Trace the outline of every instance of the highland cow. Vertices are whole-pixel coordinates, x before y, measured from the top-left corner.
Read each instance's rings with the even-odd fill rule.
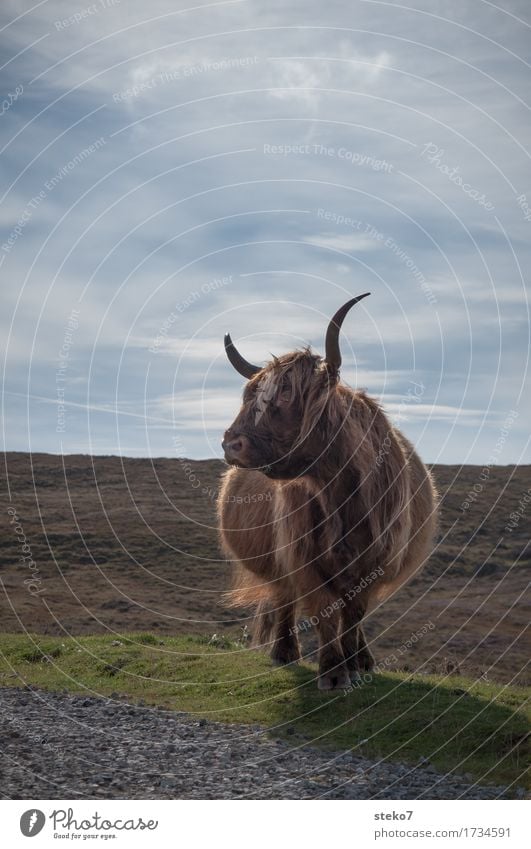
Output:
[[[239,414],[225,433],[222,445],[230,469],[225,475],[218,501],[222,550],[236,564],[234,588],[227,598],[232,605],[252,607],[256,612],[254,643],[271,645],[272,660],[281,665],[300,660],[297,619],[304,612],[318,633],[319,690],[341,690],[360,680],[360,673],[373,667],[373,658],[366,641],[362,624],[363,617],[422,567],[430,552],[436,524],[435,490],[431,477],[409,441],[392,425],[378,403],[361,390],[353,390],[339,381],[340,364],[339,333],[348,310],[366,295],[351,299],[338,310],[327,328],[324,359],[307,348],[276,357],[263,368],[245,361],[226,334],[225,347],[230,363],[247,381]]]

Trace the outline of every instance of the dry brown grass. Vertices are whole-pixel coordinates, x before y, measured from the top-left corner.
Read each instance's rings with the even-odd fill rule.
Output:
[[[12,452],[5,455],[3,522],[0,540],[1,631],[84,634],[112,631],[154,631],[160,634],[234,632],[248,621],[243,610],[239,621],[219,601],[229,582],[229,566],[220,558],[216,540],[214,500],[224,465],[219,461],[191,461],[187,472],[179,460],[25,454]],[[480,479],[481,467],[435,466],[434,471],[442,497],[440,541],[426,570],[371,616],[367,628],[378,661],[388,660],[387,668],[462,673],[522,684],[530,681],[524,667],[530,655],[524,632],[530,617],[523,594],[529,580],[529,504],[512,533],[506,530],[507,521],[531,485],[531,466],[492,468],[480,492],[464,513],[460,506]],[[6,508],[15,507],[41,578],[42,595],[32,597],[24,583],[29,569],[20,563],[20,546]],[[391,659],[391,655],[428,621],[435,624],[416,644]]]

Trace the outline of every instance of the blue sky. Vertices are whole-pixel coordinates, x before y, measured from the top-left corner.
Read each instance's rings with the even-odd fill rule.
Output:
[[[342,379],[375,394],[429,463],[529,463],[529,317],[527,293],[531,250],[531,175],[529,151],[530,7],[526,2],[422,2],[406,6],[391,2],[258,2],[254,0],[200,4],[98,0],[92,4],[43,1],[21,12],[18,2],[2,3],[3,84],[1,244],[4,444],[6,449],[157,456],[219,457],[222,432],[237,411],[242,382],[224,358],[222,338],[228,328],[247,358],[258,362],[307,342],[321,351],[328,318],[351,295],[372,292],[344,321]]]

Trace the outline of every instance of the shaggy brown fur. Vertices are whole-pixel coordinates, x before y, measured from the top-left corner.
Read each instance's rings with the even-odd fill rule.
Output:
[[[234,591],[229,595],[230,604],[256,608],[255,643],[272,642],[271,657],[280,664],[299,660],[296,619],[304,611],[311,619],[319,635],[319,688],[328,689],[345,688],[373,663],[361,626],[363,615],[423,566],[429,554],[435,530],[435,490],[430,475],[408,441],[395,429],[375,400],[340,383],[325,361],[307,349],[276,358],[248,381],[241,409],[225,436],[227,459],[236,466],[226,473],[219,499],[220,539],[226,555],[236,563]]]

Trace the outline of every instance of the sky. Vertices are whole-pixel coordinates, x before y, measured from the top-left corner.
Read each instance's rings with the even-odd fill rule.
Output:
[[[344,321],[342,380],[375,396],[428,463],[531,463],[529,443],[529,270],[531,266],[530,72],[531,8],[525,0],[410,1],[407,5],[379,0],[185,2],[122,0],[70,3],[42,0],[34,5],[4,0],[1,12],[2,68],[0,245],[3,445],[6,450],[205,458],[222,456],[220,439],[238,410],[243,382],[224,357],[223,335],[228,329],[245,358],[257,363],[307,344],[322,353],[327,322],[341,304],[356,294],[372,292]]]

